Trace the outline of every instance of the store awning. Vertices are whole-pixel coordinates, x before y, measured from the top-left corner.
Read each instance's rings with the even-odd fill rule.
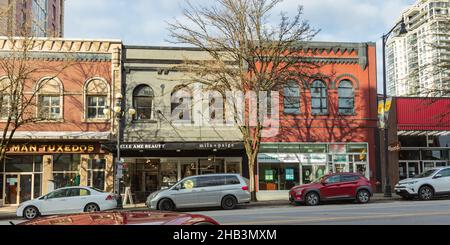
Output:
[[[450,131],[399,131],[398,134],[400,136],[427,136],[425,135],[432,136],[450,136]]]
[[[399,131],[418,132],[424,135],[431,132],[446,132],[450,131],[450,98],[396,98],[397,110],[397,122]]]

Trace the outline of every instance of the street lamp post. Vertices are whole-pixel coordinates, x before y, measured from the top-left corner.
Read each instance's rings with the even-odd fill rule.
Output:
[[[122,207],[122,199],[120,191],[120,183],[121,175],[119,171],[120,169],[122,172],[122,167],[120,147],[121,127],[122,120],[125,115],[125,113],[122,106],[123,96],[121,93],[117,93],[115,97],[116,101],[116,104],[113,110],[116,120],[117,118],[116,141],[116,158],[114,166],[114,192],[118,198],[118,208]],[[132,108],[127,111],[130,116],[134,116],[137,112]],[[106,108],[105,114],[110,112],[110,110]]]
[[[386,45],[389,37],[396,28],[400,25],[399,35],[402,35],[407,33],[406,25],[403,20],[398,23],[386,34],[382,35],[383,63],[383,91],[384,107],[388,99],[387,92],[387,82],[386,59]],[[388,146],[389,140],[388,142],[389,135],[388,128],[388,124],[385,115],[384,132],[384,144],[385,166],[385,188],[384,197],[392,197],[392,189],[389,171],[389,150]]]

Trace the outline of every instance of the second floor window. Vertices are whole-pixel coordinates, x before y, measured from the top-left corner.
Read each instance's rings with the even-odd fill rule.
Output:
[[[296,115],[300,114],[300,90],[298,84],[292,81],[285,85],[284,92],[284,113],[287,114],[296,114]]]
[[[173,91],[171,95],[171,114],[172,121],[179,122],[184,122],[191,121],[192,117],[192,105],[193,99],[191,90],[188,87],[184,86],[177,86]]]
[[[5,93],[0,92],[0,119],[5,120],[10,116],[11,106],[10,95]]]
[[[100,119],[107,119],[107,115],[105,115],[105,111],[108,107],[108,100],[109,88],[107,83],[103,79],[98,78],[89,80],[85,86],[86,118],[91,120]]]
[[[39,98],[39,115],[44,119],[54,120],[62,118],[61,117],[61,100],[59,94],[58,96],[52,95],[40,95]]]
[[[88,94],[87,99],[87,110],[88,118],[91,119],[105,119],[106,117],[104,111],[106,108],[107,100],[107,96],[89,96]]]
[[[340,83],[338,90],[339,98],[339,113],[342,114],[346,115],[353,114],[355,110],[355,95],[353,85],[350,81],[346,80],[345,80]]]
[[[328,113],[328,94],[326,85],[323,81],[317,80],[315,81],[314,81],[311,87],[311,96],[312,114],[317,115],[323,115]]]
[[[139,120],[148,120],[152,119],[153,102],[154,98],[154,93],[151,87],[146,85],[141,85],[137,87],[136,88],[133,93],[133,105],[136,111],[136,119]]]
[[[63,98],[62,94],[63,92],[62,85],[59,80],[55,79],[43,79],[39,84],[38,82],[36,89],[38,89],[38,114],[41,119],[52,120],[57,120],[62,118],[62,107],[63,101],[62,103]]]

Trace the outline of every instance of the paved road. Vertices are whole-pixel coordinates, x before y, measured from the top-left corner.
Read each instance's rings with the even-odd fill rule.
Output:
[[[315,207],[308,207],[304,206],[296,207],[287,205],[274,207],[256,207],[244,209],[239,209],[231,211],[214,210],[210,211],[192,211],[189,213],[197,213],[207,215],[215,219],[222,225],[450,225],[450,200],[438,200],[429,202],[411,201],[379,202],[365,205],[349,204],[332,204]],[[0,220],[0,225],[9,225],[9,220]],[[19,223],[24,220],[11,220],[15,223]]]
[[[304,207],[284,206],[275,208],[244,209],[229,211],[207,211],[198,213],[207,215],[215,219],[220,223],[224,225],[450,225],[450,200],[438,200],[427,202],[416,201],[410,202],[401,201],[386,203],[376,203],[365,205],[350,204],[324,205],[316,207]]]

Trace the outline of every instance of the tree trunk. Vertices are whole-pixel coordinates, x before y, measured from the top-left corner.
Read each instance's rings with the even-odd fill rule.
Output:
[[[255,179],[255,166],[256,158],[257,157],[249,155],[251,156],[248,156],[249,163],[249,175],[250,183],[251,201],[253,202],[257,202],[256,190],[257,184],[257,183]]]

